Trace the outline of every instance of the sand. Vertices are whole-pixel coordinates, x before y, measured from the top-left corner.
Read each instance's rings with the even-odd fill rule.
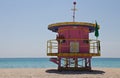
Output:
[[[56,70],[58,69],[52,68],[12,68],[6,69],[2,68],[4,69],[0,69],[0,78],[120,78],[120,68],[93,68],[93,71],[92,72],[84,71],[64,71],[60,72]]]

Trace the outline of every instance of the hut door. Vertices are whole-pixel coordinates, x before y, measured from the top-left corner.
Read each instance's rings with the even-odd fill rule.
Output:
[[[70,42],[70,52],[79,52],[79,42]]]

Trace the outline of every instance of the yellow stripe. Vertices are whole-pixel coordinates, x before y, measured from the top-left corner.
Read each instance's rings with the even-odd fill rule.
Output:
[[[91,23],[83,22],[59,22],[61,23],[57,23],[51,24],[49,25],[48,28],[56,26],[69,25],[77,25],[90,26],[95,27],[95,24]]]
[[[79,57],[77,56],[82,57],[89,57],[96,56],[100,56],[100,53],[82,53],[84,54],[78,53],[47,53],[48,56],[55,56],[68,57]]]

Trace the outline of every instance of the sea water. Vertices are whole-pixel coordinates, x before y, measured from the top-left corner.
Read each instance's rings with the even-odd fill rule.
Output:
[[[56,68],[57,66],[57,65],[49,61],[49,58],[0,58],[0,68]],[[105,68],[103,67],[108,68],[120,68],[120,58],[92,58],[92,67],[98,67]]]

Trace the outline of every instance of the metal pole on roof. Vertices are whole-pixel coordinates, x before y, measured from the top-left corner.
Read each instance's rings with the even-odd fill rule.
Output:
[[[75,11],[77,10],[76,7],[76,2],[73,2],[74,8],[72,9],[73,13],[73,22],[75,22]]]

